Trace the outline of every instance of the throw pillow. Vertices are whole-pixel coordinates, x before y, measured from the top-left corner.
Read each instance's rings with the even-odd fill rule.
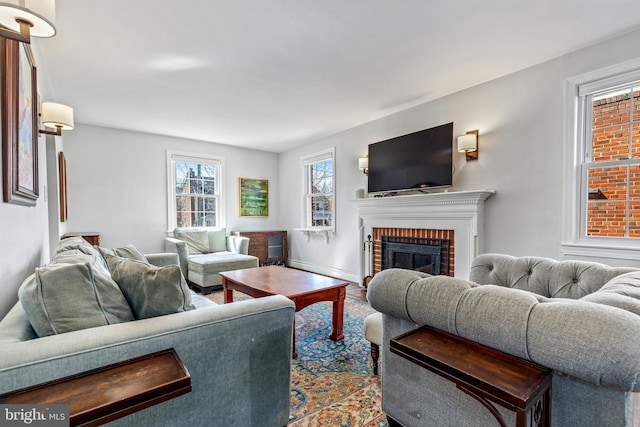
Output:
[[[67,252],[71,250],[75,250],[85,254],[94,256],[99,264],[106,270],[107,268],[106,263],[103,259],[100,252],[93,246],[81,237],[70,237],[60,241],[56,249],[56,254],[63,253]]]
[[[146,256],[133,245],[129,244],[124,246],[124,247],[109,249],[101,247],[97,247],[100,253],[104,258],[106,254],[118,256],[124,258],[132,259],[144,262],[148,262]]]
[[[185,242],[187,246],[189,255],[198,254],[204,254],[212,252],[210,251],[208,232],[205,230],[198,230],[179,228],[174,229],[174,235],[176,238]]]
[[[212,231],[208,231],[208,237],[209,247],[211,252],[220,252],[227,251],[226,234],[226,228],[221,229]]]
[[[18,291],[20,301],[35,332],[41,337],[94,327],[126,322],[134,319],[132,312],[117,284],[93,262],[70,264],[66,263],[52,264],[35,270],[35,273],[25,280]]]
[[[106,259],[113,278],[119,286],[132,309],[136,319],[142,319],[195,309],[191,299],[191,295],[178,265],[174,265],[159,267],[154,266],[138,261],[115,256],[107,255]]]

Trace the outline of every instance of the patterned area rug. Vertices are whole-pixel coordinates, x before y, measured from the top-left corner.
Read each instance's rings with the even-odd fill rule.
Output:
[[[380,377],[372,374],[369,343],[364,339],[363,326],[364,318],[373,311],[367,303],[347,295],[344,313],[344,339],[336,342],[330,339],[331,327],[332,303],[328,302],[316,303],[296,313],[296,344],[298,357],[292,364],[291,406],[289,427],[339,426],[344,427],[387,427],[386,417],[381,409]],[[217,291],[207,296],[217,303],[222,303],[222,291]],[[235,292],[234,299],[239,300],[248,297]]]

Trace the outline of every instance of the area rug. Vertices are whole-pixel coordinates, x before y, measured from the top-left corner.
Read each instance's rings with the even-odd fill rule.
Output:
[[[339,426],[344,427],[387,427],[386,417],[381,409],[380,377],[372,374],[369,342],[365,340],[363,330],[364,318],[374,311],[367,303],[348,295],[345,301],[344,320],[344,339],[336,342],[329,338],[331,331],[332,303],[324,302],[313,304],[296,313],[296,345],[298,357],[292,363],[291,407],[289,427]],[[222,303],[222,292],[218,291],[207,296],[217,303]],[[249,298],[236,292],[233,297],[237,300]]]

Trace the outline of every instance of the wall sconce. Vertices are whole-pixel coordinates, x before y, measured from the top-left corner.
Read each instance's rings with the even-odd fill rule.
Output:
[[[358,160],[359,169],[366,175],[368,175],[368,157],[360,157]]]
[[[54,24],[55,16],[55,0],[4,0],[0,5],[0,24],[5,28],[0,28],[0,37],[6,38],[29,44],[31,36],[38,37],[50,37],[54,36],[56,32]]]
[[[63,130],[72,130],[74,126],[73,108],[66,105],[52,102],[42,102],[41,115],[43,126],[56,129],[55,131],[43,130],[39,130],[39,133],[44,134],[60,136]]]
[[[458,136],[457,141],[457,146],[458,152],[464,152],[467,161],[472,160],[478,160],[478,130],[468,131],[465,135]]]

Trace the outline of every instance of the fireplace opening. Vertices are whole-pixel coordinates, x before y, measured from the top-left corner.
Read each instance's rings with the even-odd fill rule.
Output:
[[[393,268],[400,268],[420,271],[434,275],[449,275],[449,240],[445,239],[405,237],[395,236],[382,236],[381,241],[382,269]]]

